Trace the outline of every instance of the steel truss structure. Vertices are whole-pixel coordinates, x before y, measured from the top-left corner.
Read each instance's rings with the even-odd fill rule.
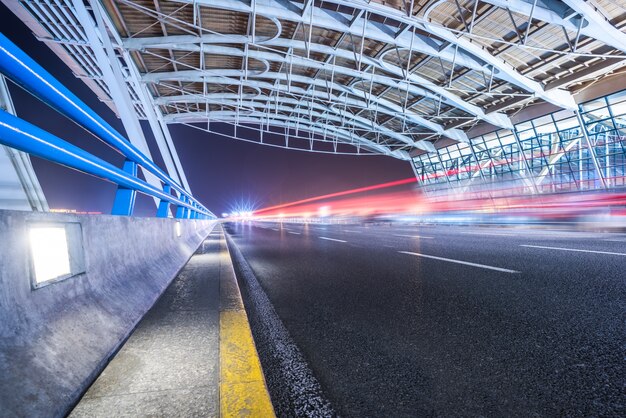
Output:
[[[3,180],[0,183],[0,207],[4,209],[28,210],[37,211],[48,211],[49,207],[46,199],[31,162],[29,155],[13,148],[0,145],[0,178]],[[0,111],[4,111],[12,115],[16,115],[16,113],[4,76],[0,75]]]
[[[626,187],[626,91],[622,91],[581,104],[578,112],[560,111],[515,125],[514,130],[500,130],[472,139],[471,144],[456,144],[414,158],[413,162],[417,177],[427,192],[448,194],[450,190],[463,192],[475,185],[485,186],[470,189],[478,197],[490,197],[496,194],[514,191],[520,193],[564,192]]]
[[[561,151],[550,151],[538,168],[536,154],[522,152],[515,162],[509,161],[515,149],[538,149],[527,136],[542,138],[543,132],[528,131],[515,122],[518,111],[545,102],[578,121],[577,93],[604,78],[620,73],[626,63],[626,0],[94,0],[2,0],[88,84],[97,95],[121,116],[131,141],[144,152],[148,149],[138,120],[148,120],[170,176],[188,186],[167,125],[180,124],[234,138],[305,151],[388,155],[412,162],[424,184],[441,182],[449,185],[459,180],[487,180],[495,174],[525,179],[523,184],[536,192],[554,184],[555,166],[562,163],[562,156],[583,148],[568,143]],[[485,136],[472,135],[472,127],[488,125],[496,132]],[[593,133],[583,137],[581,129],[576,144],[594,142]],[[593,157],[594,171],[601,170],[602,156]],[[608,175],[603,185],[615,184]],[[579,178],[576,184],[590,186]]]

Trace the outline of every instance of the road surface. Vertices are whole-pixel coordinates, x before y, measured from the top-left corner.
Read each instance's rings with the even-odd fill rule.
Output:
[[[568,415],[577,416],[624,415],[625,372],[626,234],[451,226],[373,225],[308,225],[247,222],[229,224],[226,228],[247,261],[335,410],[342,416],[543,416]]]

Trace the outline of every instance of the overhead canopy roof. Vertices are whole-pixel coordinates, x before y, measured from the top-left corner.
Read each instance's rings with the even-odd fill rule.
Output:
[[[111,36],[121,58],[130,57],[126,63],[149,89],[150,99],[166,123],[184,123],[202,129],[215,129],[235,138],[314,151],[377,153],[404,159],[417,153],[433,151],[435,142],[468,141],[467,130],[482,122],[500,128],[512,128],[511,116],[530,104],[546,102],[563,109],[576,109],[573,94],[626,65],[626,0],[349,0],[174,0],[103,0]],[[90,67],[90,48],[81,37],[80,23],[72,17],[72,1],[23,2],[61,56],[71,57],[72,64],[104,101],[110,101],[105,84],[99,78],[98,65]],[[135,104],[138,117],[144,117],[146,102]],[[229,124],[237,129],[215,128],[217,122]],[[137,88],[127,79],[129,89]]]

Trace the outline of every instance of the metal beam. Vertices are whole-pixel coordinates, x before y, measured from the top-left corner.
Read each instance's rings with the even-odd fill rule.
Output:
[[[239,95],[235,93],[215,93],[213,94],[201,95],[187,94],[172,96],[164,96],[155,100],[158,105],[168,105],[178,103],[190,103],[221,104],[230,99],[240,99]],[[405,119],[414,124],[422,125],[427,124],[434,127],[433,132],[437,136],[442,135],[460,142],[469,142],[464,132],[457,129],[450,129],[446,130],[438,125],[431,123],[416,115],[413,117],[400,113],[402,109],[397,104],[393,110],[384,104],[377,110],[382,114],[386,114],[393,117],[398,117],[409,116]],[[325,94],[320,92],[314,96],[309,96],[315,100],[305,101],[306,97],[300,98],[293,98],[297,97],[296,93],[304,93],[304,89],[298,89],[294,88],[290,96],[283,96],[278,100],[282,104],[286,104],[311,106],[320,110],[333,113],[336,111],[331,107],[325,105],[327,97]],[[275,108],[275,100],[272,96],[260,95],[250,95],[247,99],[266,102],[266,108]],[[367,101],[352,98],[346,99],[346,104],[352,107],[363,107],[367,106]],[[374,122],[350,114],[346,116],[350,119],[357,119],[370,124]],[[265,89],[271,89],[275,85],[268,83],[264,83],[267,85],[260,85]],[[405,143],[413,145],[415,142],[406,137]],[[277,87],[277,91],[282,91],[287,92],[287,87]],[[206,81],[210,83],[211,79]]]
[[[289,129],[296,129],[295,122],[307,127],[307,130],[322,136],[327,135],[328,132],[341,139],[345,143],[356,146],[356,142],[360,142],[361,144],[374,149],[386,155],[405,160],[409,159],[408,152],[399,150],[395,151],[390,149],[384,145],[376,143],[368,139],[336,126],[322,124],[318,124],[307,119],[299,119],[280,114],[273,114],[269,115],[259,112],[238,116],[235,111],[218,111],[207,114],[204,112],[193,112],[181,114],[172,114],[165,117],[166,123],[184,123],[229,122],[236,121],[239,125],[247,123],[258,124],[261,128],[265,125],[269,125],[285,127]],[[275,132],[265,131],[275,134]]]
[[[160,110],[154,105],[153,98],[145,85],[141,81],[140,74],[127,49],[121,48],[121,51],[127,71],[126,76],[128,80],[129,86],[137,95],[143,111],[149,124],[169,176],[182,185],[187,192],[191,193],[190,187],[176,149],[168,129],[166,125],[163,121],[163,116]],[[90,0],[94,12],[101,19],[109,30],[102,33],[103,39],[108,38],[108,33],[112,33],[116,44],[121,45],[121,37],[117,31],[108,14],[103,8],[100,1]]]
[[[328,107],[318,104],[312,102],[311,106],[318,110],[313,111],[309,109],[305,115],[309,117],[308,121],[315,122],[310,118],[315,117],[316,119],[315,123],[319,124],[321,120],[340,123],[342,127],[350,129],[364,130],[370,132],[376,132],[399,141],[407,145],[421,149],[428,152],[434,151],[434,147],[431,142],[423,141],[414,141],[409,137],[402,133],[398,133],[364,118],[352,115],[348,118],[339,117]],[[240,100],[235,97],[219,99],[219,103],[225,106],[237,107],[246,109],[255,108],[259,108],[261,113],[269,107],[275,111],[288,112],[292,113],[303,103],[297,100],[288,98],[282,99],[281,104],[277,106],[271,104],[269,96],[264,96],[260,102],[258,97],[253,100]],[[214,112],[209,112],[207,116],[212,117]],[[346,122],[351,126],[345,127]],[[289,106],[284,104],[294,105],[296,106]],[[184,96],[180,99],[185,100]]]
[[[290,79],[307,85],[315,85],[324,89],[329,87],[336,91],[346,93],[361,99],[368,100],[367,92],[335,83],[330,84],[325,81],[298,75],[289,75],[282,73],[267,72],[260,75],[250,75],[245,83],[253,87],[273,90],[280,89],[288,93],[299,91],[304,95],[315,95],[328,98],[328,94],[319,92],[310,92],[296,87],[284,88],[256,79],[272,79],[286,81]],[[159,83],[163,81],[181,81],[232,85],[237,85],[243,81],[234,78],[240,78],[242,70],[190,70],[186,71],[155,73],[144,74],[143,81],[150,83]],[[465,141],[464,136],[454,130],[450,130],[438,124],[428,121],[421,116],[414,114],[409,116],[416,123],[440,134],[448,136],[456,140]],[[419,96],[422,90],[410,84],[395,81],[388,79],[379,79],[381,84]],[[370,101],[395,110],[400,114],[404,111],[401,105],[379,97],[371,97]],[[496,119],[492,125],[508,128],[512,128],[512,123],[506,117],[506,120]],[[343,100],[336,103],[342,104]]]
[[[411,48],[417,52],[441,58],[450,62],[461,59],[473,60],[482,64],[488,73],[487,66],[496,69],[495,77],[509,82],[543,99],[566,109],[575,109],[576,105],[571,95],[567,91],[556,90],[546,93],[541,84],[523,75],[501,59],[490,54],[478,45],[463,37],[458,37],[454,32],[434,24],[418,16],[408,16],[401,10],[365,0],[326,0],[325,2],[362,10],[366,12],[393,19],[409,26],[431,34],[458,48],[442,48],[443,44],[435,39],[414,35],[409,31],[405,31],[396,38],[394,30],[383,30],[380,25],[369,25],[366,37],[404,48]],[[316,26],[360,36],[366,21],[362,18],[356,22],[349,22],[341,15],[330,18],[333,12],[314,7],[312,11],[314,15],[313,20]],[[262,5],[256,4],[256,13],[264,16],[273,17],[295,22],[300,22],[304,19],[300,14],[279,0],[265,0]],[[215,8],[251,13],[251,6],[236,0],[173,0],[180,3],[197,4]],[[341,23],[342,18],[346,23]]]
[[[96,23],[87,10],[82,0],[72,0],[75,12],[91,48],[95,55],[103,77],[109,87],[109,92],[115,104],[129,139],[141,152],[152,160],[151,154],[135,111],[119,62],[111,46],[106,30]],[[142,171],[147,183],[156,188],[161,189],[162,183],[154,174],[142,167]],[[156,197],[154,202],[158,205],[159,201]],[[104,37],[101,31],[104,30]]]
[[[0,209],[23,210],[29,210],[43,212],[48,211],[49,207],[46,199],[31,162],[29,155],[16,149],[0,145]],[[1,109],[12,115],[17,115],[4,77],[0,74],[0,109]]]
[[[310,51],[337,56],[342,59],[358,61],[380,69],[380,73],[392,73],[400,78],[396,79],[383,75],[375,75],[352,68],[320,62],[297,55],[286,56],[280,53],[261,51],[216,45],[207,45],[152,43],[151,48],[166,48],[172,50],[190,52],[201,52],[209,54],[252,58],[263,63],[267,72],[270,67],[269,62],[277,62],[288,65],[328,71],[356,78],[365,82],[380,84],[390,87],[401,89],[412,94],[428,97],[438,100],[444,97],[445,103],[460,109],[492,124],[505,128],[511,128],[512,124],[505,114],[494,112],[487,114],[480,108],[462,99],[445,87],[439,86],[427,79],[416,74],[405,74],[401,68],[386,62],[381,59],[377,60],[357,53],[316,44],[309,44]],[[304,50],[306,43],[298,41],[283,40],[275,43],[285,48],[290,44],[291,48]],[[259,77],[263,76],[264,72],[255,73],[247,72]]]
[[[516,0],[480,0],[525,16],[531,16],[535,19],[560,26],[569,31],[576,32],[580,31],[580,34],[600,41],[622,52],[626,52],[626,34],[613,26],[584,0],[542,0],[535,5],[533,2]]]

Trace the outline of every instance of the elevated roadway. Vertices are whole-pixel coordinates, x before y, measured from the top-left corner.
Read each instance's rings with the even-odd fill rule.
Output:
[[[617,416],[624,413],[622,385],[625,376],[623,358],[626,285],[622,269],[626,260],[626,235],[527,229],[396,225],[346,226],[257,223],[236,223],[226,228],[249,264],[274,308],[334,407],[341,416]]]

